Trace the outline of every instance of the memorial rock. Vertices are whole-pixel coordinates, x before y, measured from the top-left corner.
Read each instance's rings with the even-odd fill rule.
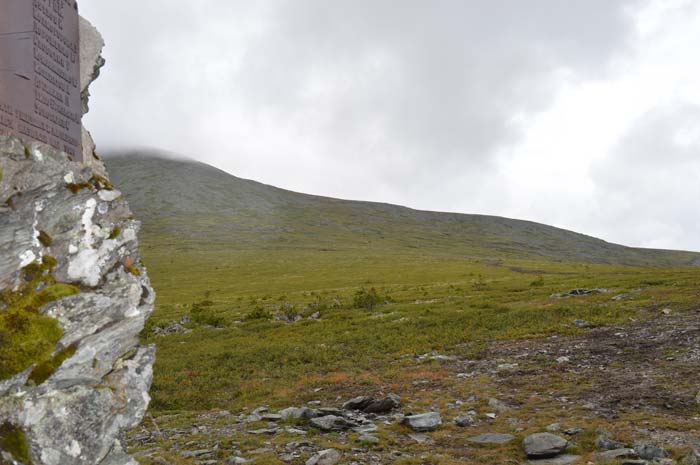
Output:
[[[73,0],[0,0],[0,93],[3,127],[0,136],[0,463],[14,465],[136,465],[119,440],[122,430],[138,425],[148,405],[155,347],[140,345],[138,336],[152,311],[155,296],[139,257],[137,235],[140,227],[118,189],[111,184],[101,162],[96,158],[91,138],[80,124],[80,117],[87,108],[88,87],[104,62],[100,55],[103,44],[100,34],[86,21],[78,17]],[[30,64],[24,61],[30,49]]]

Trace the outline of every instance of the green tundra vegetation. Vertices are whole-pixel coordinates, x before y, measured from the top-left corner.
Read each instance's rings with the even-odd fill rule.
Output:
[[[662,307],[680,310],[695,308],[700,296],[700,269],[640,268],[586,264],[472,259],[436,254],[384,250],[362,253],[358,251],[280,250],[257,251],[169,245],[163,237],[144,235],[142,255],[158,295],[157,309],[148,326],[162,326],[198,312],[206,314],[192,320],[218,323],[219,327],[193,323],[191,333],[157,337],[144,333],[158,345],[152,408],[156,410],[209,409],[214,407],[232,409],[261,404],[283,407],[308,401],[314,393],[301,388],[308,383],[318,384],[330,396],[339,389],[350,391],[347,381],[388,385],[401,373],[404,358],[435,351],[442,354],[479,357],[482,344],[493,339],[513,339],[582,332],[573,322],[581,319],[592,325],[611,325],[655,315],[648,310]],[[356,303],[358,290],[372,288],[382,295],[382,302],[369,309]],[[605,288],[615,292],[562,299],[549,297],[555,293],[565,293],[574,288]],[[297,322],[273,321],[270,316],[286,313],[305,317]],[[610,300],[616,294],[630,295],[621,301]],[[319,319],[308,318],[319,311]]]
[[[158,345],[150,410],[161,427],[180,427],[201,421],[200,414],[218,409],[240,412],[263,405],[273,410],[315,401],[337,408],[343,401],[360,394],[398,393],[412,409],[448,411],[448,403],[479,393],[473,407],[486,410],[485,399],[508,392],[521,408],[508,416],[521,418],[529,432],[541,431],[549,422],[560,421],[561,410],[544,393],[569,397],[597,391],[595,380],[562,371],[546,357],[520,360],[522,376],[508,385],[484,375],[457,379],[458,362],[448,367],[443,360],[489,360],[491,344],[583,335],[595,327],[653,322],[667,311],[679,316],[696,310],[700,292],[700,254],[628,248],[544,225],[495,217],[420,212],[396,206],[313,197],[243,180],[198,163],[134,155],[106,159],[113,183],[126,194],[136,217],[142,220],[141,255],[157,294],[156,309],[142,335],[146,341]],[[432,435],[442,453],[428,445],[401,443],[383,430],[379,433],[384,447],[424,451],[422,458],[401,458],[394,463],[460,463],[462,434],[450,425]],[[595,450],[595,429],[612,425],[593,418],[584,410],[565,414],[587,419],[577,442],[584,452]],[[520,443],[489,449],[483,463],[504,463],[521,458]],[[242,452],[264,446],[266,438],[235,436]],[[682,381],[658,377],[659,388],[671,384],[691,392],[693,375]],[[627,426],[651,419],[649,412],[634,411],[624,418]],[[662,418],[658,423],[681,430],[688,427],[687,418]],[[182,321],[188,331],[159,335],[157,330]],[[500,418],[489,426],[491,432],[512,432],[514,428]],[[557,296],[577,288],[597,291],[576,297]],[[167,457],[173,463],[194,464],[176,454]],[[255,463],[283,463],[263,454]],[[275,444],[295,439],[283,434],[274,437]],[[325,436],[314,439],[339,447]]]

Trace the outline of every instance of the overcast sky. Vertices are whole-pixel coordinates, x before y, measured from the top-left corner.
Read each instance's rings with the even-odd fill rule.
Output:
[[[85,120],[101,151],[133,147],[150,147],[176,152],[216,166],[235,175],[302,192],[345,198],[390,202],[422,209],[501,215],[547,223],[628,245],[700,250],[700,3],[696,0],[438,0],[82,0],[81,11],[105,35],[107,67],[92,88],[91,111]]]

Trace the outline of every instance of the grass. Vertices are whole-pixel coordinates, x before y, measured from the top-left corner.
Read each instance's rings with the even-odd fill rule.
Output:
[[[571,323],[579,318],[594,326],[621,324],[632,318],[648,318],[650,309],[671,307],[681,310],[697,302],[700,269],[657,269],[554,262],[509,260],[497,262],[454,256],[441,252],[394,250],[338,250],[288,249],[250,250],[212,246],[186,247],[173,253],[166,238],[144,235],[143,255],[159,299],[150,327],[177,321],[184,315],[193,316],[192,333],[150,338],[158,345],[152,407],[153,411],[231,409],[261,404],[283,407],[310,400],[309,379],[330,398],[339,391],[373,391],[389,384],[414,356],[430,352],[479,358],[482,345],[492,340],[532,338],[555,334],[573,334],[583,331]],[[579,288],[608,288],[611,292],[575,298],[553,298],[549,295]],[[369,309],[356,301],[372,289],[383,298]],[[273,320],[268,317],[291,312],[306,317],[294,323]],[[612,296],[627,293],[627,298],[613,302]],[[318,311],[321,319],[307,318]]]

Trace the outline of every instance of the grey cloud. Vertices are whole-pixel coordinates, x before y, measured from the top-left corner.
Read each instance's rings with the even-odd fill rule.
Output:
[[[596,165],[592,173],[596,188],[596,197],[599,207],[597,216],[601,226],[614,230],[616,236],[628,242],[652,246],[674,243],[696,250],[700,249],[700,220],[696,213],[700,199],[700,106],[679,103],[654,109],[640,118],[622,138],[616,148],[607,158]]]
[[[288,188],[342,197],[389,201],[422,208],[496,213],[507,199],[498,198],[497,160],[522,137],[520,119],[548,109],[564,79],[605,78],[612,60],[626,52],[635,32],[630,14],[643,0],[541,0],[528,2],[512,0],[284,0],[246,1],[125,0],[118,2],[82,2],[83,13],[96,23],[106,37],[108,66],[95,86],[88,123],[101,147],[152,146],[189,155],[239,175]]]

